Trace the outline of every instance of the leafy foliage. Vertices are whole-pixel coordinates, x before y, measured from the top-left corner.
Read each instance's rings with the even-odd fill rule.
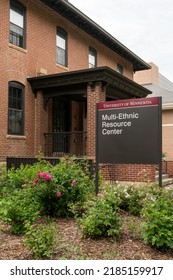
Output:
[[[105,194],[98,194],[97,196],[88,209],[88,210],[83,216],[80,221],[80,225],[82,229],[84,237],[90,236],[92,237],[113,236],[119,236],[120,232],[120,228],[119,207],[119,200],[114,196],[114,192],[112,188],[108,189],[103,193]]]
[[[33,180],[26,186],[26,184],[24,185],[25,187],[33,188],[35,193],[35,197],[37,197],[40,203],[40,206],[42,210],[42,214],[45,214],[51,216],[56,216],[65,217],[73,214],[70,209],[71,204],[79,203],[83,203],[87,199],[87,195],[92,191],[93,187],[93,182],[90,178],[88,170],[86,163],[82,162],[77,162],[75,158],[62,158],[60,163],[55,166],[51,166],[46,169],[45,166],[41,166],[41,169],[38,169]]]
[[[146,242],[158,248],[169,248],[173,249],[173,191],[163,191],[155,185],[142,185],[138,186],[132,185],[105,185],[103,192],[94,197],[94,185],[90,175],[86,160],[79,161],[75,158],[62,158],[59,164],[53,166],[46,161],[41,160],[32,166],[22,166],[18,170],[11,169],[8,173],[3,169],[0,175],[0,183],[1,187],[0,196],[0,219],[10,225],[12,233],[17,234],[25,234],[27,230],[27,243],[36,258],[50,258],[53,251],[54,235],[54,227],[48,228],[41,225],[37,227],[33,226],[34,221],[41,215],[60,217],[65,217],[74,216],[79,219],[79,224],[85,237],[119,236],[121,223],[120,220],[120,209],[127,211],[134,215],[142,215],[144,221],[142,225],[142,236]],[[131,229],[135,229],[136,225],[131,222]]]
[[[94,188],[93,180],[91,180],[87,164],[87,161],[84,160],[79,162],[74,158],[67,159],[63,158],[58,165],[55,166],[52,171],[52,180],[54,184],[58,187],[57,189],[58,203],[57,216],[65,217],[66,216],[72,215],[71,210],[71,205],[78,204],[82,205],[88,198],[91,192],[93,192]]]
[[[54,223],[48,225],[47,227],[45,224],[39,224],[38,226],[28,225],[28,230],[27,228],[26,236],[24,241],[25,243],[29,248],[33,255],[34,259],[43,259],[47,258],[50,259],[53,253],[55,246],[56,242],[56,228]]]
[[[15,190],[9,195],[0,200],[0,219],[10,225],[11,225],[11,229],[12,233],[19,235],[25,233],[26,229],[26,223],[28,223],[32,224],[37,218],[39,214],[39,206],[38,202],[34,199],[33,193],[31,189],[22,189],[18,190],[19,189]]]
[[[6,177],[6,164],[4,163],[0,163],[0,182],[2,182]]]
[[[142,211],[142,215],[145,219],[145,221],[142,225],[142,234],[145,241],[153,246],[157,247],[158,248],[169,248],[173,249],[173,192],[171,191],[165,191],[163,190],[159,197],[153,197],[153,198],[152,202],[150,199],[149,203],[146,203]]]
[[[7,175],[6,182],[8,185],[8,187],[21,188],[22,185],[27,184],[32,181],[33,181],[39,169],[42,168],[43,171],[47,170],[51,170],[51,165],[48,161],[42,160],[39,161],[32,165],[25,164],[27,165],[21,164],[19,168],[16,169],[15,170],[13,166],[10,170],[9,169]]]
[[[81,204],[86,200],[88,195],[93,191],[93,180],[91,180],[89,171],[86,160],[80,161],[75,158],[62,158],[59,164],[52,166],[48,161],[41,160],[33,165],[22,165],[17,169],[15,171],[13,167],[8,173],[5,184],[3,186],[1,192],[3,197],[10,196],[13,190],[20,189],[30,189],[34,199],[40,203],[40,207],[41,213],[51,216],[57,216],[64,217],[72,215],[71,206],[76,203]]]
[[[118,196],[120,200],[120,208],[128,212],[133,215],[138,215],[139,217],[141,210],[142,210],[146,200],[147,201],[148,201],[154,197],[157,197],[160,193],[160,189],[156,186],[154,184],[149,186],[145,185],[141,185],[137,186],[133,185],[125,185],[123,186],[118,184],[115,186],[115,190],[116,196]]]

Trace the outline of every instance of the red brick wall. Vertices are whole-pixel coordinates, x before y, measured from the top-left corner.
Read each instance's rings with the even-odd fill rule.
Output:
[[[39,1],[20,0],[26,7],[26,23],[27,27],[26,42],[26,50],[14,46],[9,44],[9,1],[0,0],[0,32],[1,36],[0,51],[0,63],[1,67],[0,84],[0,117],[1,121],[0,126],[0,158],[4,158],[7,156],[33,156],[40,148],[43,149],[43,133],[47,131],[51,128],[51,107],[48,103],[47,111],[44,111],[42,105],[42,98],[40,95],[35,101],[35,97],[31,90],[29,83],[27,81],[27,76],[36,76],[40,71],[41,67],[44,73],[50,74],[88,68],[88,49],[90,45],[97,50],[97,65],[100,66],[106,65],[111,67],[115,70],[118,62],[124,66],[124,75],[132,79],[133,76],[132,65],[106,47],[65,19],[50,9]],[[25,133],[23,137],[7,135],[8,117],[8,81],[16,81],[22,83],[25,87]],[[68,68],[56,65],[56,26],[64,28],[68,35]],[[89,154],[95,153],[94,150],[90,150]],[[92,148],[88,145],[88,149]],[[88,129],[91,130],[88,125]]]
[[[109,181],[119,181],[138,182],[146,182],[150,181],[151,182],[155,181],[155,170],[156,166],[155,165],[143,164],[113,164],[111,165],[100,165],[100,169],[102,173],[104,179],[108,180]]]
[[[96,103],[100,102],[104,102],[106,98],[106,95],[103,87],[101,82],[98,82],[91,86],[92,85],[88,85],[87,94],[87,156],[90,158],[95,158],[95,152],[96,134]]]
[[[44,133],[48,132],[48,126],[49,122],[48,111],[43,108],[43,96],[41,91],[39,92],[37,92],[37,97],[35,100],[35,136],[34,147],[34,151],[35,155],[39,155],[41,152],[43,155],[44,151]]]
[[[157,165],[143,164],[114,164],[110,165],[106,164],[100,164],[100,169],[105,180],[110,181],[119,181],[140,182],[145,182],[149,181],[154,182],[155,180],[155,171],[158,166]],[[162,172],[168,174],[170,178],[173,178],[173,161],[164,161],[162,165]]]

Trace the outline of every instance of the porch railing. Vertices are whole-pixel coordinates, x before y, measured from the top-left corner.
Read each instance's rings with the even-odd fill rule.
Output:
[[[73,132],[60,132],[46,133],[44,134],[45,142],[45,156],[61,157],[62,156],[66,155],[85,156],[86,154],[86,149],[87,133],[83,131],[77,131]]]

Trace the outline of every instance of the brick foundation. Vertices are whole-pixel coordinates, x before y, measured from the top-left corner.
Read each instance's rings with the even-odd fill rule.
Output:
[[[144,164],[112,164],[110,165],[100,165],[100,169],[102,173],[104,179],[108,181],[114,181],[112,182],[119,181],[138,182],[147,182],[149,181],[154,182],[155,180],[155,173],[156,165]]]

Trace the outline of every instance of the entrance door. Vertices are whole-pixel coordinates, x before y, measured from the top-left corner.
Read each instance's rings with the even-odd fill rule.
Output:
[[[69,151],[69,141],[70,121],[70,101],[62,99],[54,99],[53,102],[53,119],[52,117],[53,123],[52,127],[53,131],[53,139],[52,143],[53,153],[60,154],[68,153]]]

